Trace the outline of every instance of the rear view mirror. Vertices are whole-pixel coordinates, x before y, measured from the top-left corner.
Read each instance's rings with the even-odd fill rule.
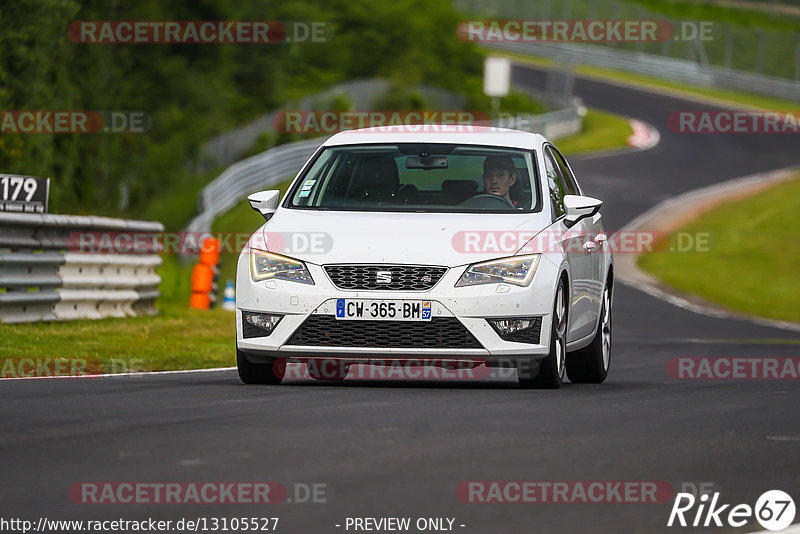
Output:
[[[588,196],[570,195],[564,196],[564,204],[566,209],[565,220],[566,227],[571,227],[584,218],[592,217],[598,213],[602,205],[602,201]]]
[[[280,191],[276,190],[267,190],[253,193],[247,197],[251,207],[262,214],[267,221],[270,219],[277,209],[280,197]]]
[[[445,156],[409,156],[406,160],[405,168],[410,169],[445,169],[449,167],[448,158]]]

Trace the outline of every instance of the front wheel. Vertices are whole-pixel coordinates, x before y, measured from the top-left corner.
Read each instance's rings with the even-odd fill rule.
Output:
[[[568,311],[566,289],[562,280],[557,289],[551,323],[550,350],[548,356],[540,363],[537,374],[532,377],[518,370],[518,380],[521,386],[526,388],[557,389],[562,385],[565,373],[566,338]]]
[[[237,348],[236,352],[237,358],[237,367],[240,380],[245,384],[278,384],[282,381],[284,373],[285,365],[281,365],[284,361],[272,361],[265,363],[253,363],[248,360],[245,354]]]
[[[567,375],[572,383],[601,383],[606,380],[610,366],[612,324],[611,301],[611,292],[607,283],[603,293],[597,331],[593,340],[587,347],[569,354],[566,364]]]

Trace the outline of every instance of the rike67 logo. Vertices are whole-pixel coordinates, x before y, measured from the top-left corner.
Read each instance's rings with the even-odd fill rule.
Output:
[[[780,531],[791,525],[795,517],[795,504],[791,496],[780,490],[771,490],[762,494],[757,500],[754,507],[747,504],[732,505],[719,503],[720,493],[702,494],[698,499],[692,493],[677,493],[667,524],[668,527],[676,526],[687,527],[722,527],[726,525],[733,527],[742,527],[754,519],[764,528],[771,531]]]

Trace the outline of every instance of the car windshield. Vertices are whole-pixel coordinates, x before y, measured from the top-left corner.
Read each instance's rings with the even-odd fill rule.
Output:
[[[408,211],[513,213],[539,211],[541,206],[535,160],[533,151],[498,147],[444,144],[402,144],[329,146],[321,152],[289,193],[286,206],[305,209],[365,211]]]

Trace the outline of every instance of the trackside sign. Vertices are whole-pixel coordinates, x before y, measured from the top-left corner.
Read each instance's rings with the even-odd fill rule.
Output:
[[[46,213],[48,208],[49,188],[49,178],[44,179],[26,176],[0,174],[0,212],[25,213]]]

